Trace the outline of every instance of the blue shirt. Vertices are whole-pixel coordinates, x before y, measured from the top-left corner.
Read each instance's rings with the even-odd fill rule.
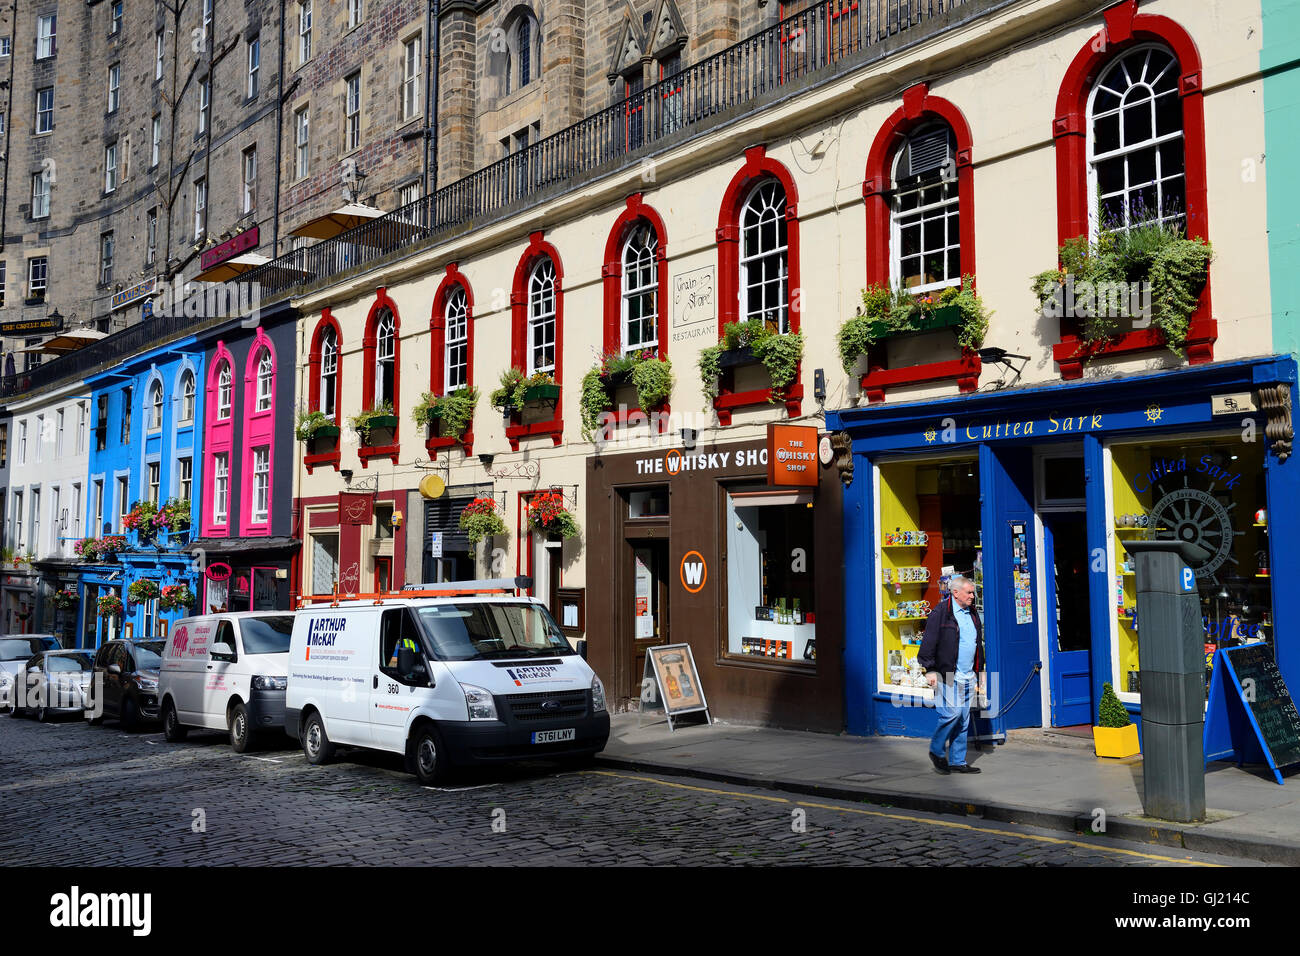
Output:
[[[970,681],[974,679],[974,660],[976,644],[976,630],[973,618],[969,609],[963,609],[954,600],[952,606],[953,613],[958,625],[960,637],[957,658],[957,670],[956,679],[964,681]]]

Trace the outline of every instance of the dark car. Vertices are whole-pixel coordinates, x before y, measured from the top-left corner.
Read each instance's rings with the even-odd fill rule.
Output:
[[[164,642],[160,640],[136,641],[122,639],[109,641],[100,647],[93,660],[96,689],[102,700],[89,700],[86,714],[92,724],[100,724],[106,717],[118,719],[123,729],[134,729],[141,721],[157,721],[159,717],[158,680]]]

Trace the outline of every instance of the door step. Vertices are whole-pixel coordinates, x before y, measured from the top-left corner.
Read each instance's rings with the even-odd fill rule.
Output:
[[[1023,728],[1006,731],[1008,743],[1033,746],[1059,748],[1090,752],[1094,750],[1094,743],[1091,731],[1091,727],[1087,727],[1087,735],[1078,732],[1073,728]]]

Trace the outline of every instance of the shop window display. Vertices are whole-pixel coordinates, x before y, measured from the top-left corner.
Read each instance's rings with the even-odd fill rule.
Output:
[[[982,571],[982,535],[980,523],[978,461],[972,458],[936,461],[884,463],[879,465],[879,538],[877,545],[880,669],[880,690],[888,692],[931,694],[916,658],[930,611],[948,596],[948,583],[955,574],[967,577],[976,583],[976,609],[983,610]]]
[[[1110,446],[1113,607],[1116,672],[1112,681],[1122,700],[1134,703],[1140,701],[1141,681],[1138,649],[1135,562],[1122,545],[1126,539],[1173,538],[1201,545],[1207,556],[1194,566],[1201,603],[1208,681],[1213,655],[1218,648],[1273,640],[1269,529],[1266,505],[1263,441],[1244,442],[1235,434],[1228,436],[1200,436]]]
[[[781,495],[733,490],[727,497],[727,578],[728,654],[778,661],[814,664],[816,657],[816,628],[814,548],[811,496]]]

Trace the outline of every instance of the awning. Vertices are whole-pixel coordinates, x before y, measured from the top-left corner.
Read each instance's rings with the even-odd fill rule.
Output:
[[[386,215],[383,210],[361,204],[349,203],[329,213],[309,220],[291,231],[290,235],[321,240],[333,238],[364,223]]]
[[[300,539],[289,536],[268,536],[264,537],[200,538],[194,540],[188,549],[192,554],[202,552],[207,555],[219,555],[226,558],[242,554],[265,557],[269,554],[283,554],[287,556],[298,550],[302,544]]]
[[[213,282],[221,282],[233,279],[246,272],[263,265],[271,260],[267,257],[256,253],[248,252],[218,264],[200,273],[195,277],[196,281]]]
[[[67,354],[106,337],[107,333],[92,329],[82,329],[63,333],[37,346],[24,350],[31,353],[41,353],[57,355]]]

